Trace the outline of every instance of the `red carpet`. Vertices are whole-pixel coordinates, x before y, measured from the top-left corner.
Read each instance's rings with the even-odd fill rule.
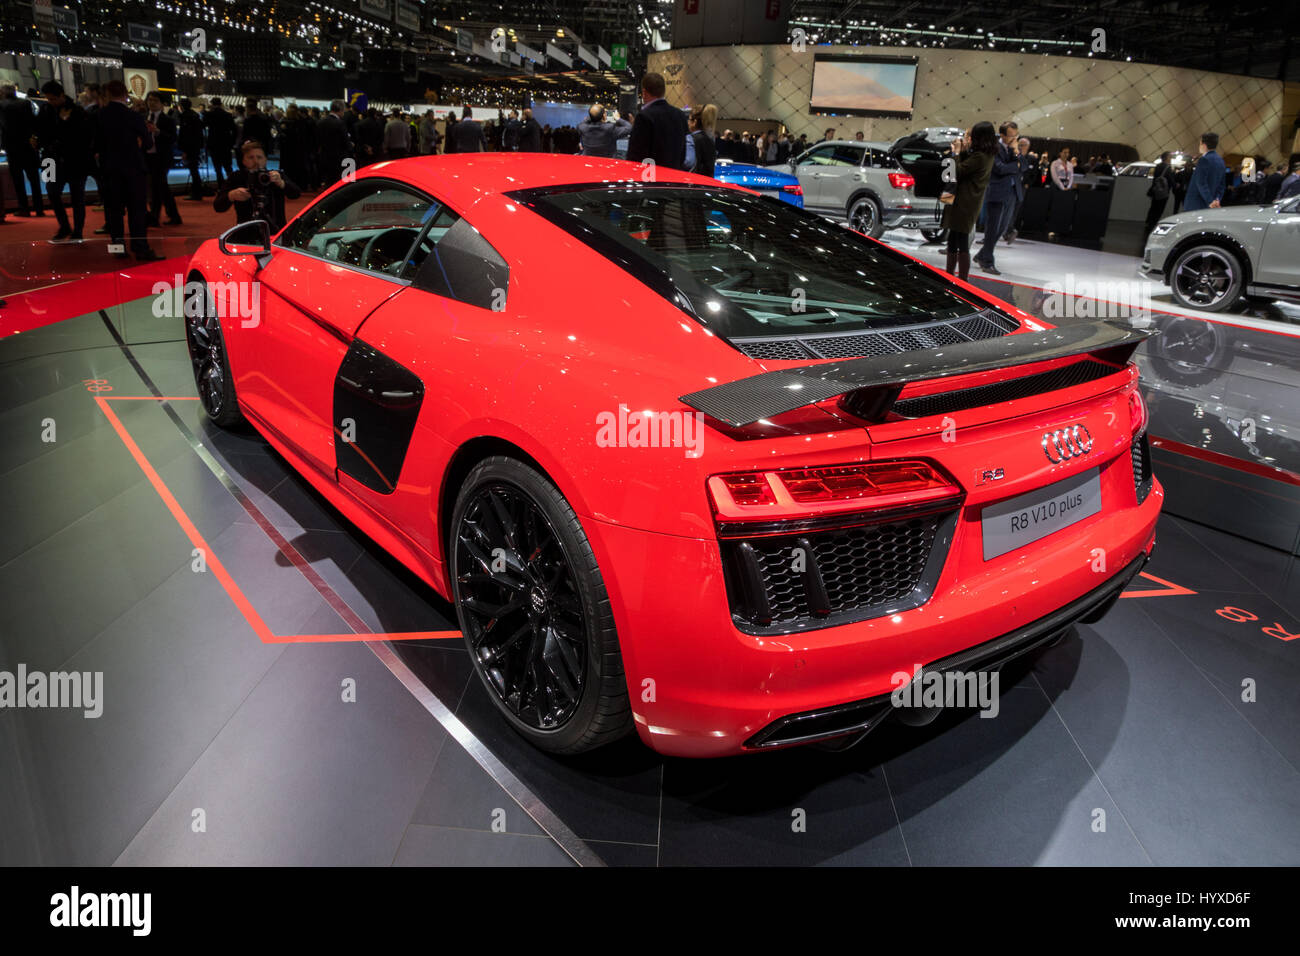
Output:
[[[0,310],[0,337],[148,295],[155,281],[171,278],[202,243],[235,225],[234,211],[218,214],[212,209],[211,200],[197,202],[176,198],[183,224],[148,230],[149,244],[166,261],[144,264],[110,255],[107,237],[91,235],[104,221],[101,207],[88,207],[84,243],[53,245],[47,243],[59,226],[48,208],[44,217],[25,218],[9,215],[0,227]],[[313,194],[285,203],[290,218],[314,198]]]

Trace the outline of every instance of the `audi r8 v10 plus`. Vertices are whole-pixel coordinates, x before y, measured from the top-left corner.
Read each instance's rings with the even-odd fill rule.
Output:
[[[660,168],[648,183],[643,165],[588,157],[474,154],[378,162],[325,192],[272,239],[263,223],[243,224],[200,248],[187,269],[186,334],[201,402],[217,426],[245,419],[336,508],[453,604],[477,674],[504,720],[540,748],[565,754],[591,749],[631,732],[666,755],[714,756],[817,742],[830,747],[854,742],[896,712],[889,696],[909,675],[985,671],[1104,613],[1149,556],[1163,493],[1152,474],[1133,352],[1147,332],[1101,322],[1053,328],[868,237],[777,200],[707,178]]]

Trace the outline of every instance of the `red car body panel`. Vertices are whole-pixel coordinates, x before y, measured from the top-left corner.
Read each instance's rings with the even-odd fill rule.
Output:
[[[712,756],[741,752],[750,736],[780,717],[887,694],[894,675],[992,639],[1044,616],[1100,586],[1097,548],[1112,575],[1150,550],[1163,494],[1158,483],[1139,505],[1130,460],[1136,367],[1054,392],[922,418],[865,425],[824,402],[803,413],[825,423],[797,433],[742,440],[722,428],[707,428],[700,458],[676,448],[597,447],[597,415],[619,409],[690,412],[676,397],[769,370],[811,364],[750,359],[589,246],[505,195],[523,187],[639,179],[639,164],[576,157],[482,155],[410,159],[365,167],[358,178],[386,176],[427,192],[466,218],[511,267],[505,309],[484,309],[291,250],[278,249],[260,272],[252,256],[228,256],[209,241],[194,255],[189,272],[211,282],[258,281],[262,320],[252,329],[224,316],[221,325],[242,410],[273,446],[345,515],[443,595],[451,597],[443,520],[458,489],[447,478],[458,455],[487,438],[519,448],[547,474],[577,513],[596,555],[615,616],[637,732],[655,750],[674,755]],[[718,535],[705,484],[710,475],[748,470],[847,464],[900,458],[936,461],[964,490],[950,549],[930,600],[894,615],[791,634],[760,636],[738,630],[729,608]],[[335,469],[332,405],[336,372],[356,336],[420,378],[426,390],[399,479],[392,493],[380,493]],[[1099,466],[1103,511],[1002,557],[985,561],[981,549],[981,508]],[[1052,465],[1038,446],[1043,432],[1084,423],[1096,442],[1087,459]],[[1001,370],[908,385],[902,398],[999,381],[1011,373]],[[978,289],[945,276],[975,302],[995,305],[1030,330],[1046,327]],[[690,174],[658,169],[657,181],[729,187]],[[1062,360],[1015,368],[1016,376],[1064,364]],[[981,483],[981,475],[996,464],[1006,480]]]

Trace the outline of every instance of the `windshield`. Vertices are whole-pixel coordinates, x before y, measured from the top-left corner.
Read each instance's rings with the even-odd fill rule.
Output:
[[[958,318],[987,308],[915,262],[860,235],[779,201],[721,188],[629,184],[520,192],[513,196],[604,254],[725,337],[779,336],[851,331]]]

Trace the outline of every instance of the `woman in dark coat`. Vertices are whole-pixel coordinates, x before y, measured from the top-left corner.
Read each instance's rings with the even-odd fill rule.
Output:
[[[964,280],[968,278],[970,261],[969,242],[980,212],[994,162],[997,140],[993,125],[987,121],[974,124],[967,137],[953,140],[953,157],[956,161],[956,184],[952,191],[943,193],[939,200],[946,204],[941,223],[948,231],[946,271]]]

